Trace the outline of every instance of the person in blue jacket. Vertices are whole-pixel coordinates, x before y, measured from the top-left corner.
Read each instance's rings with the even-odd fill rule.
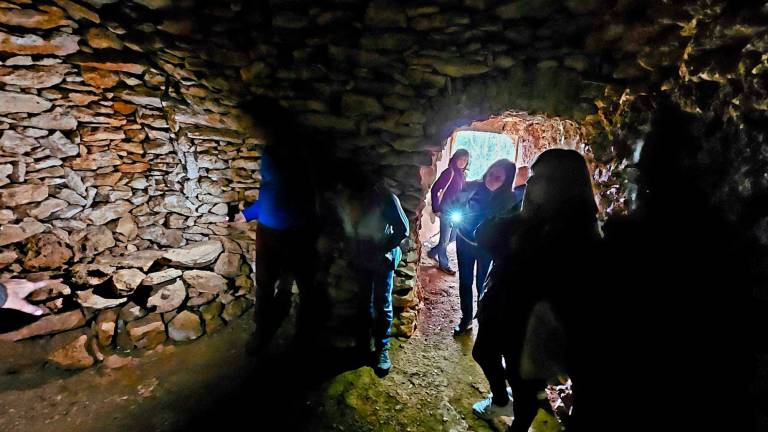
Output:
[[[472,290],[473,282],[478,292],[478,298],[482,295],[483,285],[493,260],[490,254],[478,246],[474,231],[485,220],[507,211],[516,202],[515,195],[512,189],[516,168],[515,164],[506,159],[500,159],[493,163],[487,170],[482,179],[466,183],[459,198],[460,219],[455,222],[458,226],[457,247],[457,256],[459,271],[459,290],[461,309],[461,319],[454,329],[454,335],[462,335],[472,330],[474,303]]]
[[[370,353],[372,335],[374,349],[373,368],[378,376],[385,376],[392,367],[388,352],[388,346],[393,318],[392,296],[394,273],[402,257],[400,243],[409,236],[409,222],[396,195],[379,181],[370,180],[371,176],[351,168],[347,172],[349,179],[339,201],[339,209],[344,231],[348,241],[347,249],[353,261],[359,284],[360,311],[362,324],[358,333],[358,346],[364,350],[366,354]]]
[[[316,246],[317,232],[317,219],[314,174],[305,145],[308,141],[291,121],[292,115],[274,101],[260,100],[249,103],[249,110],[254,119],[269,126],[261,162],[261,183],[258,200],[235,217],[235,222],[257,221],[255,270],[256,282],[256,298],[254,314],[256,329],[248,347],[250,352],[257,353],[269,343],[290,311],[293,280],[299,289],[299,309],[297,315],[297,339],[301,342],[309,341],[308,336],[329,312],[328,298],[323,286],[315,281],[317,254]]]

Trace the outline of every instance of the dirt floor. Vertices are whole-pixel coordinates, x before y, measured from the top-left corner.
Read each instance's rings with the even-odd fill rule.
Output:
[[[500,418],[490,425],[472,415],[471,406],[488,392],[488,386],[480,370],[471,358],[472,335],[455,338],[450,333],[459,316],[456,276],[449,276],[437,270],[431,260],[423,258],[420,274],[425,299],[417,331],[410,340],[393,339],[392,357],[394,368],[387,377],[380,379],[347,352],[301,351],[291,345],[291,325],[284,326],[268,352],[256,359],[246,356],[243,347],[252,328],[251,320],[244,316],[217,333],[192,344],[165,347],[146,354],[131,364],[113,370],[103,365],[78,373],[63,372],[47,368],[0,377],[0,430],[7,432],[68,431],[203,431],[247,425],[253,430],[320,431],[479,431],[502,430],[512,419]],[[541,409],[532,430],[536,432],[559,431],[560,425]]]

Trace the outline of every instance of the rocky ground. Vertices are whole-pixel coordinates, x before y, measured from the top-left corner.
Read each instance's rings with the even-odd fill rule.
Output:
[[[291,326],[284,326],[270,350],[257,360],[247,357],[242,348],[252,327],[248,319],[242,319],[197,343],[157,349],[148,353],[140,361],[114,365],[103,364],[76,374],[46,370],[0,377],[0,411],[6,413],[0,419],[0,430],[9,432],[135,430],[175,431],[204,430],[251,422],[255,425],[282,424],[284,430],[375,431],[488,431],[502,428],[510,419],[500,419],[492,426],[478,419],[471,413],[471,405],[487,393],[488,388],[480,370],[471,358],[472,335],[454,339],[450,332],[458,313],[457,279],[439,272],[425,257],[420,274],[425,298],[418,329],[412,339],[394,340],[392,373],[383,379],[377,378],[369,367],[360,367],[342,353],[301,352],[291,349]],[[558,422],[541,410],[533,429],[538,432],[559,430]]]

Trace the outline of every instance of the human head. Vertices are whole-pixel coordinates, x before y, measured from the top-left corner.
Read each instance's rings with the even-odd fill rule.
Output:
[[[469,162],[470,154],[466,149],[458,149],[452,156],[450,160],[450,165],[454,166],[461,170],[465,170],[467,167]]]
[[[530,168],[531,174],[528,180],[523,205],[523,214],[529,217],[541,217],[548,218],[562,214],[570,216],[579,216],[594,218],[597,211],[588,168],[582,155],[575,150],[557,149],[549,149],[539,155]]]
[[[483,176],[483,181],[486,187],[493,192],[500,190],[511,190],[511,186],[514,178],[516,167],[514,163],[507,159],[500,159],[491,164]]]

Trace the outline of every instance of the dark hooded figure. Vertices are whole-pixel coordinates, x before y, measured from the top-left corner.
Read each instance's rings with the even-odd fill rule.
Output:
[[[459,289],[462,317],[454,329],[454,335],[461,335],[469,332],[472,328],[474,304],[472,290],[473,282],[478,292],[478,298],[482,293],[483,285],[491,264],[491,256],[476,244],[475,231],[479,224],[486,219],[507,211],[515,202],[515,195],[512,189],[516,169],[515,164],[505,158],[492,163],[481,180],[466,183],[461,193],[452,219],[458,228],[457,245],[457,254],[459,270]]]
[[[428,252],[428,256],[433,259],[437,258],[440,270],[452,275],[456,272],[450,268],[447,252],[447,247],[450,242],[455,240],[456,234],[455,228],[450,219],[450,213],[466,181],[465,172],[469,163],[470,153],[465,149],[459,149],[454,153],[449,162],[449,166],[440,175],[432,186],[431,193],[432,211],[440,220],[439,243]]]
[[[261,185],[258,200],[246,208],[235,218],[236,222],[257,221],[255,270],[256,284],[256,299],[254,311],[255,331],[248,345],[248,352],[255,354],[267,346],[291,309],[291,288],[294,280],[298,286],[300,298],[297,327],[297,340],[304,342],[310,341],[309,335],[320,327],[321,322],[330,314],[327,294],[320,284],[315,283],[317,254],[316,245],[318,227],[317,221],[315,181],[316,175],[306,143],[309,141],[292,119],[294,115],[274,101],[267,99],[254,99],[246,104],[245,109],[255,122],[268,125],[265,135],[267,142],[261,160]]]
[[[536,352],[536,344],[544,341],[526,341],[526,335],[536,334],[529,329],[532,313],[537,306],[545,303],[547,311],[552,311],[566,329],[568,340],[563,360],[566,364],[570,349],[578,346],[578,328],[571,334],[569,324],[573,323],[570,307],[587,283],[585,272],[599,244],[596,215],[597,209],[593,195],[588,168],[583,157],[574,150],[552,149],[542,153],[531,166],[531,176],[528,180],[521,212],[510,216],[491,219],[477,229],[478,244],[492,255],[495,264],[487,279],[484,293],[479,302],[477,318],[479,327],[472,355],[481,367],[490,384],[491,396],[475,404],[473,410],[480,418],[489,419],[514,412],[513,431],[528,431],[538,409],[537,392],[544,388],[543,377],[521,373],[524,350]],[[511,394],[507,391],[506,382],[511,385]]]

